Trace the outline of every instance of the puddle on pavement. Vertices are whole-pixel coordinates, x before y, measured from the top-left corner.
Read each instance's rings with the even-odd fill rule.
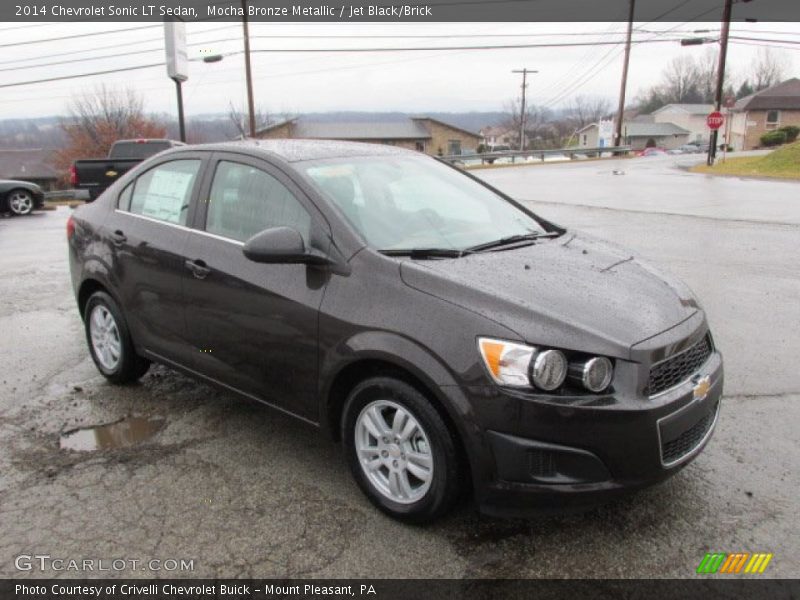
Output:
[[[133,416],[112,423],[76,429],[60,434],[60,448],[64,450],[85,451],[93,451],[122,448],[132,446],[150,438],[163,428],[166,421],[162,418],[137,417]]]

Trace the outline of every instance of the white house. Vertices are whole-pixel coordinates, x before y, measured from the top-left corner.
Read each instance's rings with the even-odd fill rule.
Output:
[[[687,142],[708,142],[710,131],[706,123],[706,118],[709,113],[713,112],[714,106],[710,104],[668,104],[650,113],[655,123],[671,123],[689,132],[689,137]]]
[[[689,142],[689,131],[673,123],[663,123],[643,121],[629,121],[623,123],[622,132],[622,145],[630,145],[633,150],[641,150],[650,146],[655,146],[666,149],[670,149],[678,147]],[[580,147],[592,148],[600,146],[599,127],[597,123],[592,123],[579,130],[577,134]]]

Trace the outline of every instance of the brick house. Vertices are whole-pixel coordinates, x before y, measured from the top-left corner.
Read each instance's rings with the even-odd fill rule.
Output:
[[[474,153],[481,142],[480,135],[428,117],[414,117],[401,121],[373,122],[312,122],[299,117],[286,120],[262,129],[256,132],[256,137],[262,139],[322,139],[352,141],[392,145],[422,152],[432,155],[444,155]]]
[[[735,150],[750,150],[761,146],[760,137],[766,133],[788,125],[800,126],[800,79],[793,78],[745,97],[738,100],[732,109],[730,128],[730,143]]]

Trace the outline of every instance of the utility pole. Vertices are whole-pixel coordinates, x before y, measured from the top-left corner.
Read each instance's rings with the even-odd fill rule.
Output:
[[[185,124],[184,107],[182,89],[182,81],[176,78],[175,80],[177,96],[178,113],[179,131],[179,141],[186,143],[186,131]]]
[[[249,117],[249,131],[251,139],[256,137],[256,128],[252,76],[251,66],[250,45],[248,22],[248,13],[247,0],[241,0],[243,11],[243,22],[244,51],[245,63],[248,107]]]
[[[715,96],[715,111],[720,111],[721,107],[723,90],[729,32],[733,0],[725,0],[722,21],[719,59],[717,71],[717,78]],[[713,166],[716,154],[716,150],[718,138],[718,128],[711,131],[707,162],[707,166]]]
[[[624,56],[623,68],[618,108],[613,142],[615,146],[622,146],[622,133],[625,103],[627,82],[631,47],[635,0],[629,0],[629,9],[627,35]]]
[[[539,72],[536,70],[532,70],[525,68],[521,70],[513,70],[512,73],[521,73],[523,76],[521,90],[521,101],[520,124],[520,132],[519,151],[524,151],[525,135],[526,105],[526,92],[527,84],[526,82],[528,73],[534,74]]]

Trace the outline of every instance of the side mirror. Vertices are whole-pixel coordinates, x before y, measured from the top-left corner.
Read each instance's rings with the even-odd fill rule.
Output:
[[[292,264],[301,263],[319,265],[331,264],[331,260],[321,252],[311,248],[306,248],[303,238],[297,230],[289,227],[275,227],[260,232],[246,241],[243,247],[243,253],[249,260],[260,263],[277,264]]]

